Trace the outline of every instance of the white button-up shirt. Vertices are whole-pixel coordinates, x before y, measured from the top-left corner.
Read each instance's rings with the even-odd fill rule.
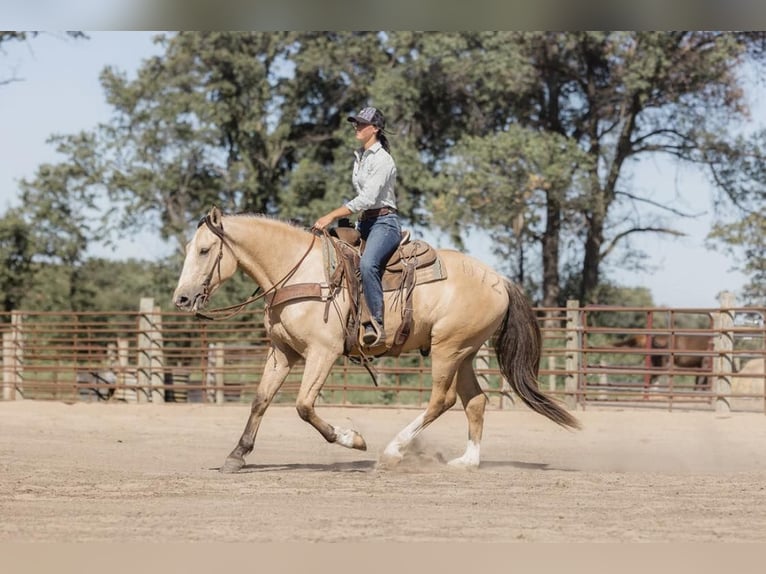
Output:
[[[395,184],[396,174],[396,168],[393,158],[382,146],[379,142],[375,142],[368,150],[358,150],[354,151],[355,159],[352,175],[352,183],[357,196],[345,204],[353,213],[384,207],[396,208]]]

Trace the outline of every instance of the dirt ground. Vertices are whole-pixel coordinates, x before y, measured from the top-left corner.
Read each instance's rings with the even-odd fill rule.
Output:
[[[487,412],[481,467],[475,471],[457,471],[443,462],[463,453],[467,431],[463,411],[452,409],[425,431],[413,452],[394,471],[376,468],[377,457],[388,441],[420,411],[408,409],[319,407],[319,415],[335,425],[359,429],[368,443],[368,452],[353,451],[327,443],[288,406],[273,406],[267,413],[247,465],[238,475],[221,474],[218,469],[240,435],[249,411],[247,406],[88,404],[22,401],[0,403],[0,542],[259,542],[424,541],[553,542],[766,542],[766,415],[755,413],[673,412],[611,409],[577,412],[585,430],[567,431],[525,408]]]

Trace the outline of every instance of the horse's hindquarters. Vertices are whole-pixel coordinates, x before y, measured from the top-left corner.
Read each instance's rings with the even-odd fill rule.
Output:
[[[425,330],[436,341],[451,339],[458,341],[478,341],[481,345],[499,328],[508,307],[508,295],[506,289],[506,280],[492,268],[471,257],[455,251],[439,251],[448,275],[444,280],[417,286],[414,293],[413,302],[414,331],[413,338],[419,338]]]

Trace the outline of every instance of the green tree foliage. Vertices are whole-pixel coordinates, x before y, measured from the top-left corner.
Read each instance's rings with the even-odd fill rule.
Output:
[[[21,181],[21,200],[26,207],[24,214],[34,232],[37,249],[35,260],[38,265],[46,263],[60,266],[69,272],[67,299],[72,306],[78,297],[77,289],[83,284],[77,278],[84,261],[88,244],[99,235],[98,226],[93,223],[98,221],[96,201],[98,190],[98,174],[90,166],[93,159],[89,154],[83,155],[81,143],[88,143],[88,136],[73,136],[64,140],[57,150],[70,156],[70,161],[53,165],[45,164],[38,168],[36,177],[32,182]]]
[[[746,112],[740,70],[745,62],[761,63],[760,34],[704,32],[428,32],[184,32],[156,37],[166,52],[143,62],[134,79],[110,67],[100,77],[114,117],[92,133],[54,138],[68,159],[58,166],[43,166],[34,181],[24,183],[29,223],[40,232],[45,260],[71,268],[69,301],[85,301],[91,290],[75,275],[86,274],[84,254],[87,244],[150,228],[177,244],[176,269],[191,228],[213,203],[228,211],[257,211],[308,224],[317,216],[350,197],[350,151],[355,142],[345,116],[364,105],[376,105],[386,112],[389,136],[399,169],[398,190],[402,211],[413,226],[440,226],[458,240],[468,229],[488,230],[498,253],[509,260],[508,269],[548,307],[573,297],[585,302],[603,302],[603,268],[641,259],[629,242],[636,233],[679,233],[668,219],[686,216],[673,205],[659,205],[631,185],[629,171],[641,157],[658,155],[708,167],[723,204],[750,208],[756,227],[763,217],[753,210],[759,193],[729,168],[750,154],[751,139],[738,140],[731,135]],[[740,241],[742,236],[719,232],[713,240]],[[667,219],[648,215],[647,206],[665,211]]]
[[[672,225],[647,219],[645,207],[657,205],[632,187],[627,176],[636,159],[650,154],[670,156],[682,161],[709,165],[705,151],[726,141],[734,121],[744,117],[745,112],[741,80],[736,74],[748,57],[759,57],[761,35],[705,32],[581,32],[573,33],[518,33],[508,39],[524,65],[516,70],[521,81],[513,92],[491,94],[506,106],[491,116],[491,130],[506,132],[514,121],[536,133],[559,134],[581,153],[561,156],[564,165],[572,165],[575,177],[543,182],[553,191],[537,209],[538,217],[526,217],[531,226],[543,220],[549,224],[540,238],[544,255],[542,288],[545,305],[559,303],[572,296],[586,302],[596,302],[602,264],[618,245],[635,233],[679,233]],[[569,283],[558,279],[559,269],[571,268],[577,279],[575,293],[559,293],[560,284]],[[471,57],[477,69],[488,70],[496,55],[481,46]],[[493,208],[506,211],[506,223],[518,216],[518,202],[499,203]],[[535,158],[535,150],[529,146],[536,138],[528,138],[528,143],[517,152],[523,157]],[[662,206],[673,217],[683,216],[671,204]],[[475,163],[480,149],[465,150]],[[534,182],[537,168],[533,161],[528,180]],[[515,193],[528,191],[521,187]]]
[[[743,302],[761,306],[766,305],[766,214],[762,208],[760,212],[750,212],[741,219],[732,223],[717,225],[710,234],[711,240],[717,240],[719,245],[731,255],[736,262],[736,254],[733,247],[740,251],[744,249],[745,258],[742,263],[733,267],[750,278],[742,292]]]
[[[716,224],[709,237],[709,243],[722,249],[730,255],[734,263],[732,267],[750,278],[742,293],[744,302],[759,305],[766,305],[766,166],[766,131],[757,131],[749,137],[738,137],[733,144],[718,144],[707,149],[706,159],[710,162],[711,172],[724,196],[720,199],[721,209],[726,211],[728,218]],[[744,252],[744,259],[737,259],[738,252]]]
[[[33,232],[23,218],[19,210],[9,210],[0,220],[0,258],[4,264],[0,270],[0,284],[3,296],[2,307],[5,312],[11,311],[18,308],[34,278],[33,257],[36,252]]]
[[[573,216],[578,212],[577,176],[579,167],[587,164],[589,157],[575,144],[557,133],[532,131],[514,123],[507,130],[483,137],[465,137],[455,148],[456,161],[447,166],[449,185],[432,203],[441,226],[452,229],[458,242],[460,230],[467,223],[488,230],[496,254],[516,263],[515,277],[522,285],[527,283],[529,266],[533,269],[535,278],[544,270],[555,274],[545,284],[559,288],[558,265],[559,239],[567,226],[569,234],[576,234],[580,219]],[[528,262],[526,255],[529,250],[542,253],[542,260]],[[565,210],[574,217],[564,218],[561,211]],[[556,265],[548,265],[552,257]]]

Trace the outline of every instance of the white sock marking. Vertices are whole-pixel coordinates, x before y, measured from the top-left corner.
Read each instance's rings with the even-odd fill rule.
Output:
[[[480,444],[473,441],[469,440],[467,444],[466,450],[462,457],[451,460],[448,464],[455,466],[474,467],[478,467],[480,462]]]
[[[401,453],[402,449],[406,449],[419,432],[420,432],[424,418],[425,413],[421,413],[419,416],[398,433],[394,439],[387,445],[384,451],[384,455],[398,458],[402,456]]]
[[[353,448],[356,432],[350,429],[342,429],[334,427],[336,438],[336,443],[342,446],[349,448]]]

